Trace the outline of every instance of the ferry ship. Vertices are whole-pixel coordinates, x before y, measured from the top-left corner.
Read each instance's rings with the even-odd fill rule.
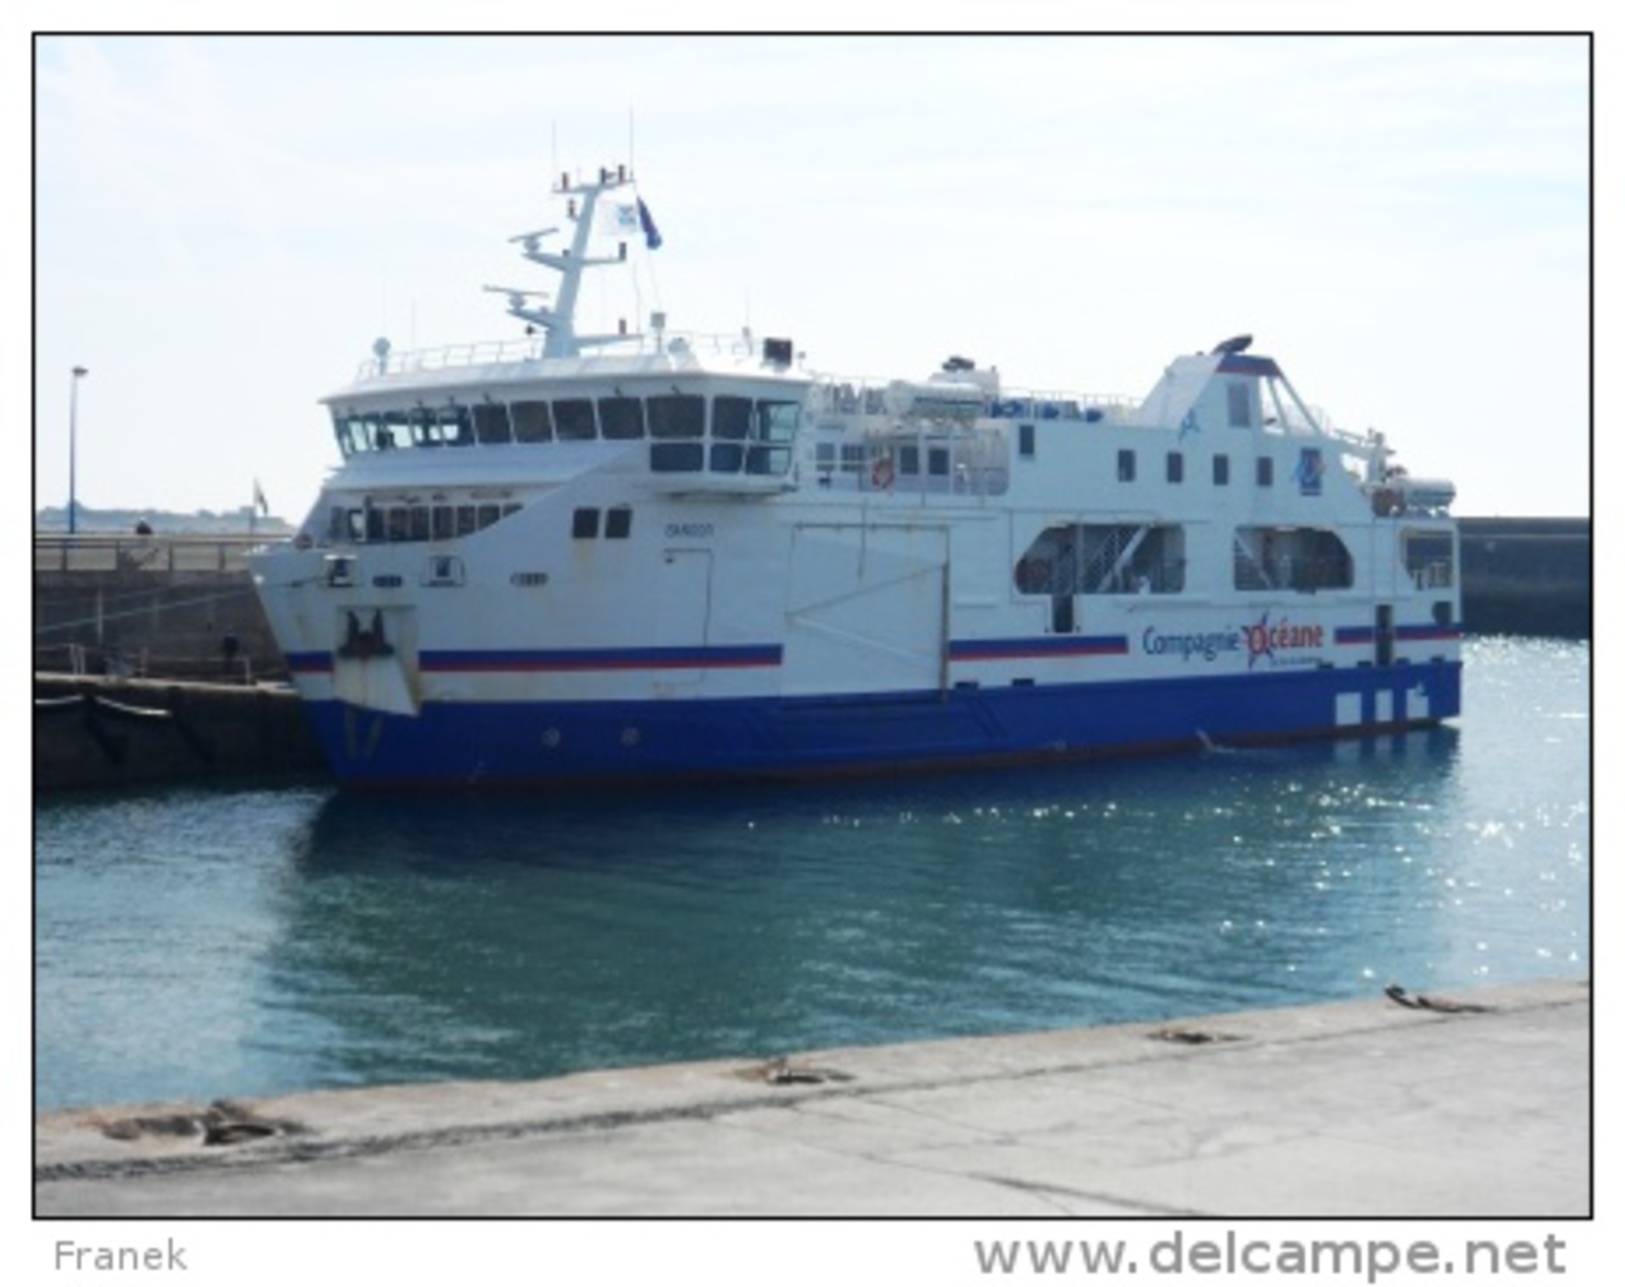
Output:
[[[643,329],[577,330],[577,297],[588,274],[624,272],[659,244],[660,234],[628,171],[558,179],[559,225],[512,238],[524,258],[551,273],[552,294],[497,285],[524,337],[431,352],[397,353],[382,339],[352,383],[324,399],[341,455],[296,539],[258,552],[253,575],[270,622],[338,780],[358,786],[554,784],[886,772],[1364,735],[1435,724],[1460,713],[1459,559],[1451,483],[1410,478],[1380,433],[1337,430],[1244,335],[1171,360],[1142,400],[1008,387],[998,369],[955,355],[916,380],[821,374],[789,338],[683,334],[656,312]]]

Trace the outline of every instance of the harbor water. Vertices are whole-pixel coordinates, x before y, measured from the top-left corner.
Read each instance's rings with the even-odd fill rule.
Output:
[[[1374,995],[1389,983],[1429,992],[1590,974],[1590,649],[1587,642],[1501,637],[1466,645],[1465,716],[1443,729],[1353,742],[896,781],[566,796],[344,796],[322,786],[258,790],[180,789],[35,801],[35,1100],[40,1111],[94,1104],[248,1096],[303,1089],[443,1079],[544,1077],[583,1069],[713,1058],[761,1059],[826,1047],[1094,1025]]]

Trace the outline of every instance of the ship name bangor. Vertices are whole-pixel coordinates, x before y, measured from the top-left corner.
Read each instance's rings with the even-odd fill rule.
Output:
[[[954,356],[922,380],[855,380],[816,372],[788,340],[679,334],[656,312],[643,332],[577,333],[575,301],[587,274],[625,272],[660,241],[631,175],[619,168],[557,182],[562,225],[513,238],[525,258],[555,275],[553,294],[499,286],[525,337],[433,353],[396,353],[381,339],[354,382],[325,399],[342,454],[296,540],[258,552],[253,569],[267,613],[338,779],[351,785],[534,784],[888,771],[1364,734],[1433,724],[1460,713],[1460,564],[1449,483],[1408,477],[1380,434],[1337,431],[1243,335],[1171,362],[1143,400],[1007,389],[997,370]]]

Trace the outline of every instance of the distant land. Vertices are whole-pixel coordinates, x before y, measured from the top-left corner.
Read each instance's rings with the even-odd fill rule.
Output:
[[[293,533],[293,527],[280,517],[255,514],[251,505],[218,512],[207,510],[183,513],[153,509],[94,509],[81,505],[77,509],[77,532],[96,534],[128,534],[134,531],[137,523],[144,520],[155,533],[203,535],[284,535]],[[35,511],[35,532],[68,532],[67,507],[47,507]]]

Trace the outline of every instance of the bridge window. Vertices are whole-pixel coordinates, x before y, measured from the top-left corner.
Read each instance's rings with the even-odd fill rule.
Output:
[[[673,394],[650,397],[647,403],[648,429],[652,438],[698,438],[703,436],[705,404],[703,397],[696,395]]]
[[[485,402],[474,406],[472,412],[475,435],[478,442],[482,444],[508,443],[513,437],[508,407],[505,403]]]
[[[437,447],[443,445],[442,427],[434,409],[421,406],[410,412],[409,426],[411,443],[419,447]]]
[[[762,401],[757,403],[757,438],[772,443],[787,443],[793,440],[799,423],[800,403],[791,401]]]
[[[442,437],[446,444],[452,446],[464,446],[473,445],[474,435],[471,413],[467,407],[454,404],[440,409],[438,416]]]
[[[709,460],[709,467],[712,472],[729,473],[737,473],[742,469],[745,457],[745,449],[742,445],[731,443],[715,443],[710,447]]]
[[[375,444],[380,449],[404,448],[412,444],[410,415],[404,410],[385,411],[378,419],[375,430]]]
[[[644,436],[643,400],[633,397],[617,396],[598,399],[598,407],[602,434],[605,439],[620,440],[639,439]]]
[[[711,431],[713,437],[718,439],[743,440],[749,436],[751,420],[751,402],[748,398],[726,395],[720,395],[713,399]]]
[[[704,468],[705,456],[705,444],[698,442],[656,442],[650,446],[650,467],[653,472],[695,472]]]
[[[335,436],[342,455],[348,457],[356,452],[370,450],[372,446],[368,423],[364,418],[333,412],[333,419]]]
[[[559,440],[589,440],[597,437],[597,431],[593,405],[591,399],[560,399],[553,402],[553,415],[556,434]]]
[[[514,438],[521,443],[534,443],[551,441],[553,437],[553,424],[549,404],[543,401],[523,401],[512,404],[511,410]]]

